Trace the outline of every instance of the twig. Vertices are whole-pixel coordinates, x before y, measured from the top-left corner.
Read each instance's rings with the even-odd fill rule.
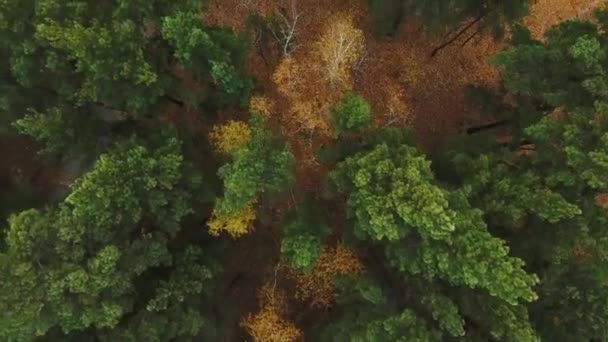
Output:
[[[461,30],[450,39],[441,44],[435,48],[433,50],[430,55],[431,58],[435,57],[439,51],[440,52],[443,49],[451,44],[459,38],[465,33],[474,25],[483,19],[487,14],[487,12],[483,13],[476,18],[468,24],[464,26]]]
[[[275,267],[274,275],[274,279],[273,283],[272,292],[274,295],[276,287],[277,283],[277,276],[280,265],[280,261]]]
[[[477,27],[479,28],[463,42],[460,47],[462,48],[463,47],[468,43],[476,36],[481,32],[482,28],[481,27]]]
[[[293,44],[294,39],[295,40],[298,21],[302,13],[298,13],[297,6],[297,0],[290,0],[290,9],[289,18],[278,10],[276,13],[282,21],[278,24],[280,33],[278,33],[273,29],[271,27],[271,32],[275,38],[282,47],[283,56],[288,56],[296,49],[298,45]]]

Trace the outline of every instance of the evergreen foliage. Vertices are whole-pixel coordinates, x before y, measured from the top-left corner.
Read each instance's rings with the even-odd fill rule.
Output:
[[[549,340],[601,340],[608,337],[605,330],[607,314],[605,303],[607,290],[604,272],[606,260],[602,251],[607,240],[604,228],[608,216],[601,199],[606,190],[607,159],[606,90],[605,74],[606,56],[604,52],[607,41],[603,28],[608,24],[606,11],[596,13],[597,23],[576,20],[562,23],[548,32],[546,42],[523,40],[513,49],[500,54],[493,60],[501,69],[506,88],[516,99],[521,118],[526,115],[536,119],[525,126],[519,134],[526,142],[526,151],[516,140],[512,149],[492,151],[476,156],[457,151],[451,153],[453,168],[472,191],[471,202],[486,213],[494,226],[506,236],[515,253],[527,261],[531,268],[540,278],[539,293],[543,294],[530,308],[531,316],[541,336]]]
[[[608,341],[608,34],[608,9],[597,10],[591,19],[582,4],[564,1],[578,19],[565,21],[546,31],[537,23],[540,4],[548,0],[369,0],[369,7],[356,2],[274,1],[209,0],[204,1],[134,0],[0,0],[0,238],[0,341],[169,341],[210,340],[299,341],[594,341]],[[393,37],[407,19],[421,24],[417,37]],[[462,47],[449,50],[455,58],[431,58],[455,41]],[[480,113],[497,121],[464,127]],[[473,44],[474,36],[505,38],[498,46],[486,37]],[[367,14],[382,38],[368,33]],[[402,72],[414,68],[419,77],[414,83]],[[509,43],[507,47],[485,64],[484,57]],[[435,46],[428,59],[422,58],[428,46]],[[85,170],[71,162],[86,159]],[[243,122],[247,105],[252,117]],[[463,106],[465,95],[473,106]]]
[[[156,147],[147,147],[137,140],[126,142],[100,157],[94,168],[75,183],[71,194],[58,206],[42,210],[30,209],[10,217],[6,251],[0,254],[2,274],[0,304],[2,308],[1,333],[3,340],[30,340],[58,328],[64,334],[88,331],[103,341],[119,338],[162,340],[197,335],[204,321],[197,308],[202,292],[210,289],[214,269],[199,247],[191,244],[174,251],[169,244],[180,234],[182,220],[190,213],[190,189],[197,188],[192,179],[184,178],[184,162],[180,152],[180,142],[168,131]]]
[[[359,131],[368,127],[371,121],[371,109],[369,105],[362,96],[352,92],[349,92],[342,98],[343,99],[332,108],[332,112],[334,120],[334,129],[337,135],[339,135],[349,131]]]
[[[222,215],[237,211],[245,206],[259,195],[266,195],[271,196],[276,195],[287,189],[293,181],[293,170],[294,158],[287,145],[277,136],[266,127],[262,117],[254,115],[250,121],[251,136],[246,147],[235,150],[231,157],[231,161],[221,167],[218,173],[224,184],[224,195],[216,204],[216,213]]]
[[[322,211],[310,202],[306,202],[298,208],[293,217],[288,220],[284,226],[284,235],[281,241],[281,254],[293,267],[308,270],[312,268],[320,255],[324,240],[330,231],[325,221]]]
[[[538,298],[532,288],[539,279],[523,270],[524,261],[511,256],[504,240],[491,235],[480,211],[469,204],[470,187],[452,188],[438,184],[426,158],[413,147],[400,143],[393,144],[379,143],[365,151],[357,153],[338,164],[330,176],[338,191],[346,196],[349,216],[352,220],[357,238],[363,242],[372,244],[382,249],[384,261],[371,267],[391,267],[386,272],[394,273],[396,292],[398,287],[414,287],[421,282],[436,284],[423,287],[420,296],[407,300],[395,309],[394,315],[379,320],[370,317],[365,323],[369,332],[384,327],[387,331],[364,340],[374,341],[394,337],[398,331],[408,339],[435,340],[445,332],[455,337],[465,334],[496,334],[496,330],[508,331],[518,326],[532,336],[530,325],[523,305]],[[453,291],[440,291],[447,286],[467,289],[474,297],[490,297],[505,307],[519,310],[517,317],[502,327],[484,327],[463,329],[457,303],[458,298]],[[383,313],[388,311],[378,302],[376,310]],[[424,311],[431,313],[433,319],[428,321]],[[435,285],[438,293],[426,292]],[[422,307],[423,313],[412,309]]]
[[[0,65],[1,115],[18,119],[25,116],[18,126],[20,131],[49,144],[50,149],[67,148],[63,145],[81,146],[82,142],[95,142],[97,137],[86,134],[74,134],[84,128],[97,125],[91,106],[120,113],[128,119],[140,119],[150,115],[163,97],[174,96],[184,102],[201,102],[210,98],[221,104],[245,101],[252,86],[251,81],[243,70],[246,45],[241,38],[223,29],[210,29],[205,26],[199,14],[203,9],[198,1],[175,2],[171,1],[112,1],[100,3],[48,0],[32,0],[22,1],[4,0],[0,5],[0,48],[3,61]],[[205,88],[184,87],[176,68],[182,68],[192,72]],[[174,93],[175,88],[180,89],[179,94]],[[180,64],[172,62],[175,57]],[[90,129],[86,133],[97,133]],[[212,84],[217,90],[209,89]]]

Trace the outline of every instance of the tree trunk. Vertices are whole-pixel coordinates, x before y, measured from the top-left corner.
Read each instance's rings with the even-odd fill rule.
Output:
[[[185,106],[184,105],[184,102],[175,98],[174,98],[171,96],[166,94],[162,97],[177,105],[181,107]]]
[[[491,123],[467,128],[466,132],[469,136],[470,135],[477,133],[481,131],[492,129],[501,126],[508,124],[511,121],[504,119]]]
[[[479,22],[486,16],[487,12],[480,15],[468,24],[466,25],[460,30],[450,39],[442,43],[433,49],[433,50],[430,55],[431,58],[435,57],[440,51],[451,44],[457,40],[463,35],[472,27]]]
[[[480,27],[461,44],[461,48],[465,46],[467,44],[475,37],[480,33],[482,29]]]

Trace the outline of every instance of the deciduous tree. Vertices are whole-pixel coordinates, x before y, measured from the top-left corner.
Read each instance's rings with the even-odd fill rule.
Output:
[[[284,293],[269,284],[265,284],[259,291],[258,297],[261,308],[260,311],[253,315],[251,314],[245,317],[240,325],[253,337],[254,341],[283,342],[290,342],[299,340],[303,335],[302,331],[286,318],[288,311],[288,306],[287,299]]]
[[[218,236],[222,232],[226,232],[234,238],[238,238],[251,232],[253,228],[253,224],[257,216],[255,205],[255,201],[246,204],[242,209],[226,214],[223,213],[219,214],[214,211],[212,218],[208,221],[209,233],[214,236]]]
[[[222,222],[227,223],[236,221],[240,222],[239,227],[244,228],[244,223],[252,221],[251,205],[258,200],[258,196],[270,199],[288,188],[293,180],[293,167],[294,159],[287,145],[281,139],[265,126],[265,122],[260,116],[254,115],[250,121],[251,137],[246,145],[233,151],[230,161],[218,170],[219,177],[223,180],[224,188],[223,196],[217,200],[214,210],[214,218],[211,229],[217,233],[218,229],[213,227],[225,226]],[[236,229],[233,235],[241,235],[245,229]]]
[[[214,126],[211,131],[210,138],[217,152],[225,154],[229,154],[234,152],[240,148],[246,146],[250,139],[251,131],[248,125],[244,122],[240,121],[231,120],[223,124]]]
[[[327,79],[334,85],[338,85],[350,87],[352,81],[350,75],[351,70],[355,64],[361,57],[365,49],[363,32],[354,26],[353,19],[345,14],[339,14],[327,21],[325,29],[317,44],[319,53],[324,64]]]
[[[336,247],[325,246],[321,252],[314,265],[311,270],[301,270],[293,268],[289,270],[289,276],[295,280],[297,289],[296,298],[309,303],[314,307],[328,308],[334,303],[336,295],[335,281],[339,277],[351,276],[359,274],[363,269],[363,265],[356,251],[342,244],[338,244]]]

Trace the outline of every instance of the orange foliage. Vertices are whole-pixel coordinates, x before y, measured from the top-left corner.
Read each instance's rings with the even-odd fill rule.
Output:
[[[476,25],[433,58],[428,55],[442,40],[442,35],[429,34],[416,18],[407,18],[400,31],[392,37],[373,36],[367,0],[209,0],[209,8],[205,14],[207,23],[230,26],[240,31],[248,13],[255,13],[267,18],[274,13],[282,13],[288,18],[295,3],[298,19],[293,43],[295,48],[287,58],[282,57],[281,46],[270,34],[270,44],[264,44],[256,35],[248,62],[248,69],[263,90],[264,102],[257,98],[253,98],[249,108],[265,108],[265,103],[271,103],[270,117],[279,124],[294,150],[298,163],[298,182],[304,182],[303,178],[321,178],[318,172],[324,172],[316,159],[317,151],[322,144],[331,144],[332,131],[329,108],[342,97],[345,89],[350,88],[363,95],[372,107],[375,127],[398,126],[412,126],[421,144],[429,146],[445,136],[458,133],[465,127],[483,124],[494,120],[491,113],[482,113],[466,104],[465,90],[469,85],[496,86],[500,83],[497,70],[488,63],[488,58],[504,48],[505,44],[495,41],[485,33],[474,35],[477,30]],[[601,0],[538,0],[533,2],[530,16],[526,19],[526,23],[537,38],[551,25],[562,19],[588,16],[593,8],[600,5]],[[352,55],[343,62],[331,64],[331,45],[340,47],[338,36],[340,31],[360,42]]]
[[[259,291],[258,295],[261,308],[259,312],[254,315],[250,314],[241,321],[241,326],[253,337],[254,341],[267,342],[285,342],[296,341],[302,337],[302,333],[293,323],[288,321],[285,317],[287,313],[287,302],[285,294],[274,288],[269,284],[265,284]]]
[[[355,83],[355,89],[369,101],[374,111],[374,122],[377,127],[392,125],[403,126],[412,125],[420,140],[424,145],[432,144],[436,139],[446,135],[456,133],[464,127],[482,123],[493,119],[485,117],[481,121],[482,115],[468,106],[465,98],[466,88],[471,85],[497,86],[499,78],[497,70],[487,62],[488,58],[500,50],[502,45],[490,37],[480,34],[466,41],[478,28],[472,27],[469,32],[431,59],[430,52],[442,41],[441,36],[432,35],[425,32],[419,22],[412,18],[407,21],[395,37],[368,39],[366,56]]]
[[[363,266],[357,254],[351,249],[339,243],[336,247],[324,247],[312,270],[308,272],[293,269],[289,269],[289,276],[295,280],[297,289],[296,294],[297,299],[310,302],[312,306],[328,308],[333,302],[335,298],[335,287],[333,281],[334,277],[343,275],[356,274],[362,272]]]
[[[364,43],[363,32],[355,27],[351,15],[340,13],[325,19],[325,29],[321,32],[301,30],[309,35],[302,34],[300,39],[308,39],[308,43],[313,45],[308,49],[300,49],[290,56],[282,59],[273,73],[273,80],[280,94],[285,98],[287,103],[285,124],[291,127],[287,130],[294,133],[307,132],[315,132],[328,137],[331,133],[331,124],[329,112],[331,106],[339,100],[346,90],[352,87],[351,70],[362,54]]]
[[[525,24],[530,30],[534,38],[538,39],[542,39],[545,32],[552,26],[557,24],[562,21],[574,18],[589,18],[595,8],[602,6],[605,1],[601,0],[538,0],[532,5],[530,14],[525,20]]]
[[[298,47],[282,59],[280,43],[262,47],[256,36],[248,61],[248,69],[263,90],[263,96],[253,96],[248,110],[260,113],[278,123],[292,146],[298,162],[297,178],[306,190],[316,187],[308,179],[323,179],[318,174],[311,177],[309,173],[324,172],[317,164],[315,154],[320,145],[329,143],[332,130],[329,109],[350,88],[363,95],[372,107],[375,127],[412,125],[420,142],[428,146],[441,137],[459,132],[462,128],[491,121],[491,113],[479,113],[465,102],[465,89],[470,85],[499,86],[498,71],[487,60],[506,46],[483,33],[470,37],[478,30],[475,26],[433,58],[428,55],[441,41],[441,35],[431,35],[413,18],[409,18],[393,38],[372,36],[371,21],[368,14],[368,0],[301,0],[297,2],[299,17],[294,45]],[[363,267],[355,252],[342,245],[324,248],[316,264],[309,273],[289,268],[288,275],[296,283],[296,297],[318,307],[329,307],[335,300],[334,276],[362,273]],[[261,311],[245,318],[241,324],[256,341],[291,341],[302,337],[301,331],[285,319],[287,308],[285,296],[266,285],[260,291]],[[209,10],[204,14],[207,24],[227,26],[242,32],[247,15],[255,13],[267,18],[273,13],[287,11],[295,0],[209,0]],[[548,28],[562,20],[575,17],[588,17],[592,9],[600,5],[603,0],[535,0],[526,23],[535,38],[540,38]],[[213,231],[248,232],[250,225],[243,223],[255,220],[255,214],[245,215],[243,220],[234,218],[235,225],[224,218]],[[585,258],[590,251],[578,245],[571,251],[574,258]],[[356,47],[342,54],[343,58],[335,58],[349,40],[342,37],[351,37]],[[595,199],[598,205],[608,210],[608,194],[598,194]],[[531,148],[520,153],[531,153]]]
[[[299,19],[295,44],[299,47],[286,58],[280,58],[279,46],[275,46],[277,59],[273,60],[261,48],[251,54],[249,68],[261,84],[264,93],[275,106],[273,115],[294,149],[301,175],[321,172],[315,153],[321,145],[331,143],[332,124],[329,109],[343,96],[344,91],[351,88],[362,95],[371,105],[376,127],[413,125],[422,143],[431,143],[438,137],[457,132],[464,126],[480,124],[481,115],[465,105],[464,89],[470,84],[494,86],[498,83],[498,72],[487,63],[487,58],[500,50],[501,46],[488,37],[480,36],[461,47],[462,42],[467,36],[446,48],[434,58],[429,58],[429,53],[437,43],[437,37],[425,33],[415,19],[408,19],[401,32],[393,38],[373,36],[366,0],[309,0],[298,2]],[[346,58],[332,64],[332,58],[347,39],[337,39],[341,35],[353,38],[356,46]]]
[[[264,96],[257,95],[251,97],[249,105],[249,109],[251,113],[255,113],[260,115],[265,118],[268,118],[274,110],[274,105],[268,97]]]
[[[278,66],[274,73],[273,78],[281,95],[287,99],[288,105],[286,112],[281,114],[289,116],[283,122],[292,127],[288,130],[292,132],[311,131],[317,131],[330,134],[329,119],[329,109],[332,103],[339,98],[339,94],[334,93],[328,83],[324,81],[323,74],[318,67],[321,62],[312,55],[307,58],[302,60],[297,60],[292,57],[284,58]]]
[[[257,14],[264,17],[272,13],[282,1],[280,0],[209,0],[204,15],[206,23],[213,26],[226,26],[237,32],[242,32],[248,16],[251,14]]]
[[[570,255],[574,260],[579,261],[584,261],[592,257],[592,252],[589,247],[583,245],[577,244],[570,251]]]
[[[374,115],[374,123],[377,127],[413,125],[422,143],[432,143],[438,137],[455,133],[467,126],[481,124],[494,119],[467,107],[464,95],[468,84],[496,86],[499,79],[496,71],[486,60],[505,46],[482,33],[462,46],[468,36],[478,30],[475,26],[434,58],[429,58],[430,51],[439,43],[441,35],[428,35],[414,18],[409,18],[398,34],[391,38],[372,36],[367,0],[297,0],[299,18],[295,43],[299,47],[287,58],[280,58],[280,46],[275,46],[277,59],[273,60],[267,55],[261,59],[259,48],[252,50],[250,70],[262,84],[264,94],[277,106],[275,114],[292,145],[300,144],[306,156],[311,156],[321,143],[327,143],[327,137],[331,131],[328,109],[341,97],[343,90],[324,82],[327,78],[344,80],[349,83],[370,102]],[[207,23],[231,26],[239,31],[247,14],[253,12],[267,18],[272,13],[287,13],[296,0],[210,0],[206,16]],[[593,8],[600,6],[603,0],[538,0],[533,2],[530,16],[525,20],[535,37],[540,37],[549,26],[567,18],[588,16]],[[340,41],[334,38],[342,31],[347,32],[358,41],[365,41],[365,51],[359,47],[348,62],[332,64],[328,46]],[[303,144],[301,132],[314,132],[315,140]],[[355,60],[360,61],[355,56],[362,53],[362,58],[354,73],[346,72]]]
[[[420,78],[420,66],[414,62],[418,59],[413,59],[414,53],[405,44],[399,43],[387,39],[385,40],[368,40],[367,54],[356,76],[355,90],[363,95],[373,108],[375,124],[380,127],[392,125],[402,126],[408,123],[411,118],[412,113],[408,103],[407,88],[409,84],[414,85],[414,81]]]
[[[608,210],[608,193],[602,193],[595,196],[596,204],[600,207],[604,209]]]
[[[385,93],[386,99],[382,104],[378,104],[377,107],[381,109],[380,113],[384,116],[381,119],[385,126],[397,125],[398,126],[405,126],[409,121],[411,117],[411,112],[409,108],[404,94],[396,83],[391,82],[387,82],[385,86]]]

